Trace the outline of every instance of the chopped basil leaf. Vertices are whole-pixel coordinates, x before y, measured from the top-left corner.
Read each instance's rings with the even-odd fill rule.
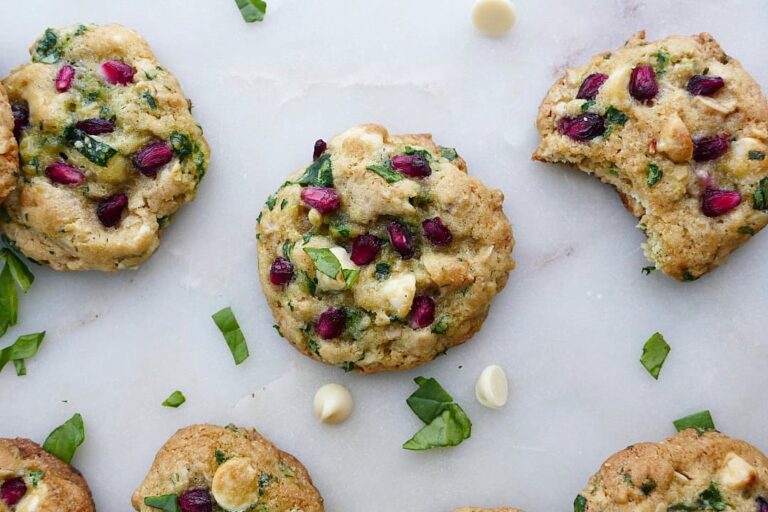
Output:
[[[675,504],[669,507],[668,511],[691,511],[700,510],[704,511],[709,510],[724,511],[729,505],[724,500],[719,488],[715,482],[710,482],[709,487],[700,493],[697,499],[696,503],[692,504],[683,502]]]
[[[6,264],[0,274],[0,336],[4,335],[8,328],[16,324],[18,316],[18,293],[10,270],[10,266]]]
[[[214,453],[215,458],[216,462],[220,465],[227,461],[230,457],[226,456],[226,454],[222,451],[218,449],[216,449]]]
[[[369,165],[366,169],[373,171],[384,179],[389,183],[393,183],[401,181],[404,178],[401,174],[393,170],[391,167],[382,165]]]
[[[28,268],[18,256],[8,248],[2,250],[1,254],[5,261],[6,265],[10,267],[11,274],[19,288],[24,292],[27,292],[31,286],[34,280],[34,276]]]
[[[266,473],[262,472],[259,474],[258,487],[258,495],[263,496],[268,486],[273,479],[273,477]]]
[[[711,430],[715,430],[715,426],[711,414],[709,410],[705,410],[674,421],[672,421],[677,431],[680,432],[689,428],[694,428],[701,432]]]
[[[750,160],[754,160],[761,161],[765,160],[766,155],[765,152],[756,150],[750,150],[748,153],[748,159]]]
[[[273,327],[276,331],[280,337],[284,338],[284,336],[281,331],[280,326],[277,324],[273,324]]]
[[[106,144],[92,137],[81,130],[73,126],[68,126],[64,131],[64,138],[69,145],[82,154],[90,161],[102,167],[106,167],[109,161],[117,152],[117,150]]]
[[[364,330],[368,327],[370,318],[364,309],[349,307],[344,307],[345,319],[345,334],[356,341],[359,338]]]
[[[661,180],[663,176],[663,172],[656,163],[648,163],[647,179],[646,182],[648,187],[652,187],[656,184]]]
[[[739,234],[744,234],[749,235],[751,236],[755,234],[754,230],[752,227],[748,226],[740,226],[737,230]]]
[[[144,505],[161,510],[165,512],[182,512],[179,503],[178,496],[175,494],[169,494],[167,495],[144,497]]]
[[[671,349],[668,344],[660,333],[656,332],[647,340],[643,348],[643,352],[640,361],[653,378],[657,380],[663,365]]]
[[[656,270],[656,267],[654,266],[646,266],[641,269],[641,272],[646,275],[650,275],[652,272]]]
[[[272,211],[276,203],[277,198],[277,194],[275,193],[268,196],[266,203],[265,203],[268,209],[268,210]]]
[[[37,333],[33,333],[20,336],[12,345],[0,350],[0,372],[10,361],[14,362],[18,376],[26,375],[26,369],[24,361],[36,355],[45,335],[45,331]]]
[[[314,339],[309,339],[308,341],[308,345],[310,349],[311,352],[319,356],[319,347],[317,343]]]
[[[176,390],[161,404],[165,407],[179,408],[178,407],[185,403],[186,399],[184,395],[180,390]]]
[[[441,156],[449,160],[449,161],[453,161],[458,155],[455,149],[455,148],[439,146],[439,147],[441,151]]]
[[[360,271],[355,269],[342,269],[342,273],[345,283],[346,288],[351,288],[357,280],[358,276],[359,278]]]
[[[656,482],[650,477],[646,477],[646,480],[642,483],[640,488],[642,493],[647,497],[657,486]]]
[[[336,279],[341,269],[341,264],[337,258],[329,248],[312,248],[306,247],[302,249],[308,254],[314,263],[317,270],[332,279]]]
[[[406,401],[413,412],[425,423],[429,423],[436,417],[446,408],[448,404],[453,403],[453,397],[433,378],[416,377],[415,381],[419,387]]]
[[[376,279],[380,281],[385,279],[389,277],[391,270],[391,268],[389,264],[382,262],[376,264],[375,269],[375,275]]]
[[[259,22],[263,20],[268,6],[264,0],[235,0],[243,18],[248,23]]]
[[[157,103],[155,99],[151,94],[150,92],[146,91],[144,91],[140,96],[146,101],[148,105],[152,110],[156,110],[157,108]]]
[[[312,296],[314,296],[316,292],[317,281],[311,278],[307,272],[301,271],[301,277],[299,283],[302,288],[308,293]]]
[[[322,155],[314,162],[308,166],[304,174],[296,183],[304,186],[333,187],[332,162],[328,153]]]
[[[586,113],[595,105],[596,101],[594,100],[589,100],[584,102],[581,106],[581,111],[582,113]]]
[[[456,446],[471,436],[471,422],[459,405],[452,403],[437,417],[419,431],[409,440],[403,446],[404,449],[413,450],[424,450],[439,447],[443,447]]]
[[[345,361],[339,365],[341,369],[342,369],[347,373],[353,371],[356,367],[356,365],[354,361]]]
[[[605,113],[605,118],[610,124],[623,126],[627,121],[629,119],[628,115],[612,106],[609,106]]]
[[[760,180],[754,193],[753,202],[753,208],[757,210],[768,210],[768,177],[767,177]]]
[[[685,282],[690,282],[695,281],[701,276],[695,276],[688,271],[684,271],[682,275],[684,283]]]
[[[426,160],[431,161],[433,158],[432,154],[428,150],[420,148],[415,148],[411,146],[405,145],[403,153],[406,155],[419,155],[426,159]]]
[[[170,143],[174,151],[181,160],[195,152],[195,146],[192,142],[189,136],[180,132],[173,132],[169,138]]]
[[[46,439],[43,445],[43,449],[69,465],[77,449],[85,441],[85,433],[83,420],[80,414],[78,412],[63,424],[52,431]]]
[[[670,56],[667,52],[661,49],[655,54],[656,62],[654,69],[656,75],[660,77],[664,75],[666,71],[665,70],[668,65],[670,61]]]
[[[36,487],[44,476],[44,471],[40,470],[29,471],[29,476],[33,487]]]
[[[437,321],[431,331],[436,334],[443,334],[447,332],[449,325],[449,318],[447,315],[443,315]]]
[[[577,495],[577,496],[574,501],[574,512],[584,512],[588,509],[586,507],[587,505],[587,500],[581,495]]]
[[[49,64],[57,63],[61,57],[61,52],[58,47],[58,38],[56,34],[52,29],[48,28],[36,46],[33,58],[34,61]]]
[[[229,306],[212,315],[213,320],[223,335],[234,359],[236,365],[240,364],[249,357],[249,353],[247,343],[233,312]]]

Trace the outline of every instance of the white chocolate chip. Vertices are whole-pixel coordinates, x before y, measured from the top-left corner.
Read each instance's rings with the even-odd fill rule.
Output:
[[[218,505],[228,511],[240,511],[250,507],[258,502],[259,494],[259,472],[248,457],[234,457],[221,464],[215,472],[212,482],[211,491]]]
[[[656,149],[661,152],[666,154],[671,160],[677,163],[686,162],[692,158],[693,150],[693,145],[690,134],[683,120],[675,112],[669,116],[667,121],[664,125],[657,140]]]
[[[504,372],[502,368],[496,365],[490,365],[485,368],[476,382],[475,393],[478,400],[483,406],[493,409],[499,409],[506,403],[508,396],[508,383]]]
[[[385,298],[389,305],[387,312],[395,315],[402,319],[406,317],[412,306],[416,290],[416,279],[414,274],[409,272],[401,275],[391,277],[384,282],[381,287],[381,294]]]
[[[323,223],[323,217],[321,213],[315,208],[311,208],[308,213],[308,220],[315,228],[319,228]]]
[[[486,35],[493,36],[501,36],[511,29],[515,23],[516,19],[516,15],[514,7],[509,0],[476,0],[472,10],[472,20],[474,25],[477,30]]]
[[[334,424],[342,423],[351,415],[353,407],[353,400],[349,391],[343,386],[333,383],[329,383],[319,388],[316,393],[314,398],[313,405],[316,417],[323,423]]]
[[[44,504],[48,489],[46,485],[40,482],[36,487],[31,488],[17,504],[15,510],[18,512],[36,512],[43,509]]]
[[[735,490],[741,490],[752,485],[757,479],[757,473],[755,468],[737,454],[731,452],[726,455],[724,463],[719,474],[719,481],[725,486]]]

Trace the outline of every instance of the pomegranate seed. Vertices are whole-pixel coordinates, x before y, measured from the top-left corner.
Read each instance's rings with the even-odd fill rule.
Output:
[[[331,307],[321,314],[315,326],[315,330],[319,336],[325,339],[330,339],[339,337],[345,328],[346,316],[343,309],[340,309]]]
[[[759,496],[756,500],[757,507],[757,512],[768,512],[768,501],[764,498]]]
[[[333,188],[321,187],[313,187],[309,186],[301,190],[301,198],[304,203],[322,213],[330,213],[340,208],[340,199],[337,193]]]
[[[135,167],[144,175],[148,177],[152,177],[156,176],[158,169],[172,160],[173,156],[173,151],[170,145],[163,141],[158,141],[147,145],[142,148],[132,157],[132,161]]]
[[[27,489],[23,479],[19,477],[5,480],[0,488],[0,499],[9,507],[10,507],[18,503],[26,493]]]
[[[558,131],[576,141],[585,142],[601,135],[605,132],[605,125],[604,120],[600,115],[593,113],[587,113],[574,118],[564,117],[558,123]]]
[[[284,285],[291,281],[293,274],[293,265],[289,260],[283,257],[277,257],[272,263],[270,268],[269,275],[271,283],[277,285]]]
[[[432,298],[425,296],[418,296],[414,298],[411,313],[410,326],[415,329],[419,329],[430,326],[434,322],[435,316],[435,303]]]
[[[57,161],[47,166],[44,172],[46,175],[52,182],[63,185],[79,185],[85,181],[85,176],[80,170],[61,161]]]
[[[629,92],[632,97],[640,101],[649,101],[656,97],[659,90],[653,67],[649,65],[635,67],[632,71],[629,83]]]
[[[314,145],[313,157],[313,161],[315,161],[326,151],[327,147],[327,143],[322,139],[318,139]]]
[[[725,83],[722,77],[703,75],[694,75],[689,80],[687,84],[687,91],[693,95],[697,95],[710,96],[714,94],[723,87]]]
[[[29,119],[29,110],[27,104],[12,104],[12,113],[14,121],[14,127],[13,132],[16,139],[19,140],[22,132],[28,125]]]
[[[414,154],[412,155],[395,155],[391,160],[392,168],[401,173],[413,178],[421,178],[430,176],[432,171],[428,161],[422,154]]]
[[[357,265],[365,265],[371,263],[377,256],[381,247],[381,240],[376,236],[369,234],[363,234],[354,239],[350,259]]]
[[[106,227],[113,227],[118,224],[121,219],[122,214],[128,203],[128,197],[123,193],[118,193],[98,203],[97,208],[97,215],[101,223]]]
[[[586,77],[582,83],[576,96],[577,99],[594,100],[598,93],[600,88],[609,77],[605,74],[595,73]]]
[[[69,65],[64,65],[58,72],[57,76],[55,80],[55,87],[58,92],[61,93],[68,91],[70,88],[73,80],[75,76],[75,69]]]
[[[114,132],[115,124],[111,121],[100,118],[92,118],[79,121],[75,124],[76,128],[90,135],[97,135]]]
[[[741,203],[742,196],[738,191],[732,190],[724,190],[708,189],[702,197],[701,204],[702,212],[709,217],[716,217],[722,215],[735,208]]]
[[[209,491],[205,489],[191,489],[183,492],[179,497],[179,505],[182,512],[211,512],[213,507],[213,502]]]
[[[400,254],[403,259],[409,259],[413,257],[415,250],[412,235],[407,227],[398,221],[393,221],[388,224],[387,228],[392,246]]]
[[[699,138],[693,140],[693,159],[698,162],[705,161],[714,160],[725,154],[729,150],[730,144],[728,135],[722,134],[723,135],[708,136]]]
[[[437,217],[425,220],[422,224],[425,236],[432,244],[439,247],[443,247],[449,245],[452,240],[452,233],[443,223],[440,217]]]
[[[115,85],[125,85],[132,82],[135,71],[133,67],[123,62],[115,60],[110,60],[101,64],[101,74],[108,83]]]

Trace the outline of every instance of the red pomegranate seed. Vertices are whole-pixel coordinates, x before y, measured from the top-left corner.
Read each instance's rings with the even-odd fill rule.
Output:
[[[212,512],[213,504],[212,498],[208,490],[204,489],[192,489],[185,491],[179,495],[179,505],[182,512]]]
[[[653,67],[649,65],[635,67],[632,71],[629,83],[629,91],[631,96],[636,99],[643,102],[651,100],[657,96],[659,90],[658,85]]]
[[[9,507],[10,507],[18,503],[23,497],[26,494],[27,488],[23,478],[18,477],[6,480],[5,480],[0,488],[0,499]]]
[[[725,85],[724,79],[718,76],[700,75],[694,75],[689,80],[687,84],[687,91],[693,95],[697,95],[710,96],[714,94]]]
[[[22,132],[28,125],[29,119],[29,110],[27,104],[12,104],[12,113],[14,121],[14,127],[13,132],[16,139],[19,140]]]
[[[698,162],[705,161],[714,160],[724,155],[729,150],[730,144],[729,136],[726,133],[721,135],[709,136],[699,138],[693,140],[693,159]]]
[[[452,233],[443,223],[440,217],[437,217],[425,220],[422,224],[425,236],[432,244],[439,247],[443,247],[449,245],[452,240]]]
[[[391,162],[392,168],[397,171],[410,177],[418,178],[422,178],[430,176],[432,171],[428,161],[422,154],[414,154],[412,155],[396,155],[392,157]]]
[[[321,314],[315,326],[315,330],[319,336],[325,339],[330,339],[339,337],[342,333],[345,327],[346,317],[344,310],[331,307]]]
[[[376,259],[381,247],[381,240],[376,236],[369,234],[364,234],[354,238],[350,259],[357,265],[365,265],[370,263]]]
[[[123,62],[115,60],[109,60],[101,64],[101,74],[108,83],[115,85],[125,85],[132,82],[136,70],[131,66]]]
[[[63,185],[79,185],[85,181],[85,176],[82,171],[61,161],[56,161],[45,168],[45,174],[52,182]]]
[[[768,512],[768,501],[764,498],[759,496],[756,500],[757,508],[757,512]]]
[[[587,113],[574,118],[566,117],[562,118],[558,123],[558,131],[572,139],[579,142],[585,142],[602,135],[605,131],[605,125],[604,120],[600,115],[593,113]]]
[[[269,275],[271,283],[277,285],[284,285],[291,281],[293,274],[293,265],[289,260],[283,257],[277,257],[272,263],[270,268]]]
[[[304,203],[322,213],[330,213],[340,208],[340,199],[335,189],[324,187],[307,187],[301,190],[301,198]]]
[[[318,139],[314,145],[313,157],[313,161],[315,161],[326,151],[327,147],[327,143],[322,139]]]
[[[435,303],[432,298],[425,296],[418,296],[414,298],[411,313],[410,326],[415,329],[421,329],[429,326],[434,322],[435,316]]]
[[[128,203],[128,197],[123,193],[118,193],[98,203],[97,208],[97,215],[101,223],[106,227],[113,227],[121,221],[122,214]]]
[[[722,215],[735,208],[741,203],[742,196],[738,191],[732,190],[724,190],[708,189],[701,198],[701,209],[705,216],[712,217],[716,217]]]
[[[388,224],[387,228],[391,243],[394,249],[400,254],[403,259],[409,259],[413,257],[415,250],[412,235],[407,227],[398,221],[393,221]]]
[[[600,88],[609,77],[605,74],[595,73],[586,77],[582,83],[576,96],[577,99],[594,100],[598,93]]]
[[[73,80],[75,76],[75,69],[69,65],[64,65],[58,72],[57,76],[55,80],[55,87],[58,92],[61,93],[68,91],[70,88]]]
[[[75,125],[76,128],[90,135],[97,135],[114,132],[115,124],[111,121],[100,118],[92,118],[78,121]]]
[[[132,161],[135,167],[143,174],[148,177],[155,177],[159,168],[171,161],[173,157],[173,151],[170,145],[163,141],[158,141],[145,146],[132,157]]]

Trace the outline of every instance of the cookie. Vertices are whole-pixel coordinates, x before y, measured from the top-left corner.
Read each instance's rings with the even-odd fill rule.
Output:
[[[634,511],[732,510],[738,512],[765,512],[768,508],[768,459],[753,446],[713,431],[701,433],[694,429],[688,429],[659,443],[642,443],[631,446],[609,458],[577,497],[574,506],[575,511],[611,512]]]
[[[457,509],[453,512],[523,512],[518,509],[510,508],[496,508],[492,509],[480,508],[468,507],[470,508],[463,508]]]
[[[536,160],[569,164],[617,188],[626,208],[639,219],[639,227],[647,234],[644,252],[656,268],[678,280],[690,281],[726,262],[728,255],[762,229],[768,221],[768,104],[758,85],[736,60],[726,54],[711,35],[675,36],[648,43],[642,31],[617,50],[596,55],[586,66],[570,69],[548,92],[538,112],[537,125],[542,141],[532,157]]]
[[[85,480],[77,470],[46,452],[37,444],[27,439],[0,439],[0,512],[23,511],[50,512],[93,512],[95,509],[90,490]]]
[[[9,195],[14,188],[19,170],[18,153],[18,148],[14,134],[14,115],[6,93],[4,87],[0,86],[0,204]]]
[[[57,30],[49,29],[31,46],[32,62],[14,69],[3,81],[15,111],[27,114],[18,116],[16,130],[20,148],[21,168],[15,191],[9,197],[0,216],[0,228],[26,256],[57,270],[89,270],[114,271],[138,266],[157,249],[162,232],[180,206],[194,198],[199,181],[205,173],[209,157],[208,146],[177,80],[158,62],[145,40],[132,30],[118,25],[79,25]]]
[[[136,511],[151,512],[157,510],[144,503],[160,499],[178,500],[182,510],[211,510],[213,503],[219,507],[214,510],[236,511],[251,510],[275,512],[323,512],[323,499],[315,488],[307,471],[296,458],[280,450],[254,430],[231,426],[195,425],[180,430],[170,438],[157,454],[148,475],[132,497],[132,505]]]
[[[326,143],[321,140],[316,143],[313,163],[297,171],[267,202],[261,212],[257,230],[260,280],[280,333],[297,349],[316,360],[365,373],[416,367],[470,338],[483,324],[494,296],[502,290],[514,265],[511,253],[514,242],[509,223],[502,210],[503,194],[468,176],[466,164],[454,149],[435,145],[430,135],[390,135],[384,127],[371,124],[354,127]]]

